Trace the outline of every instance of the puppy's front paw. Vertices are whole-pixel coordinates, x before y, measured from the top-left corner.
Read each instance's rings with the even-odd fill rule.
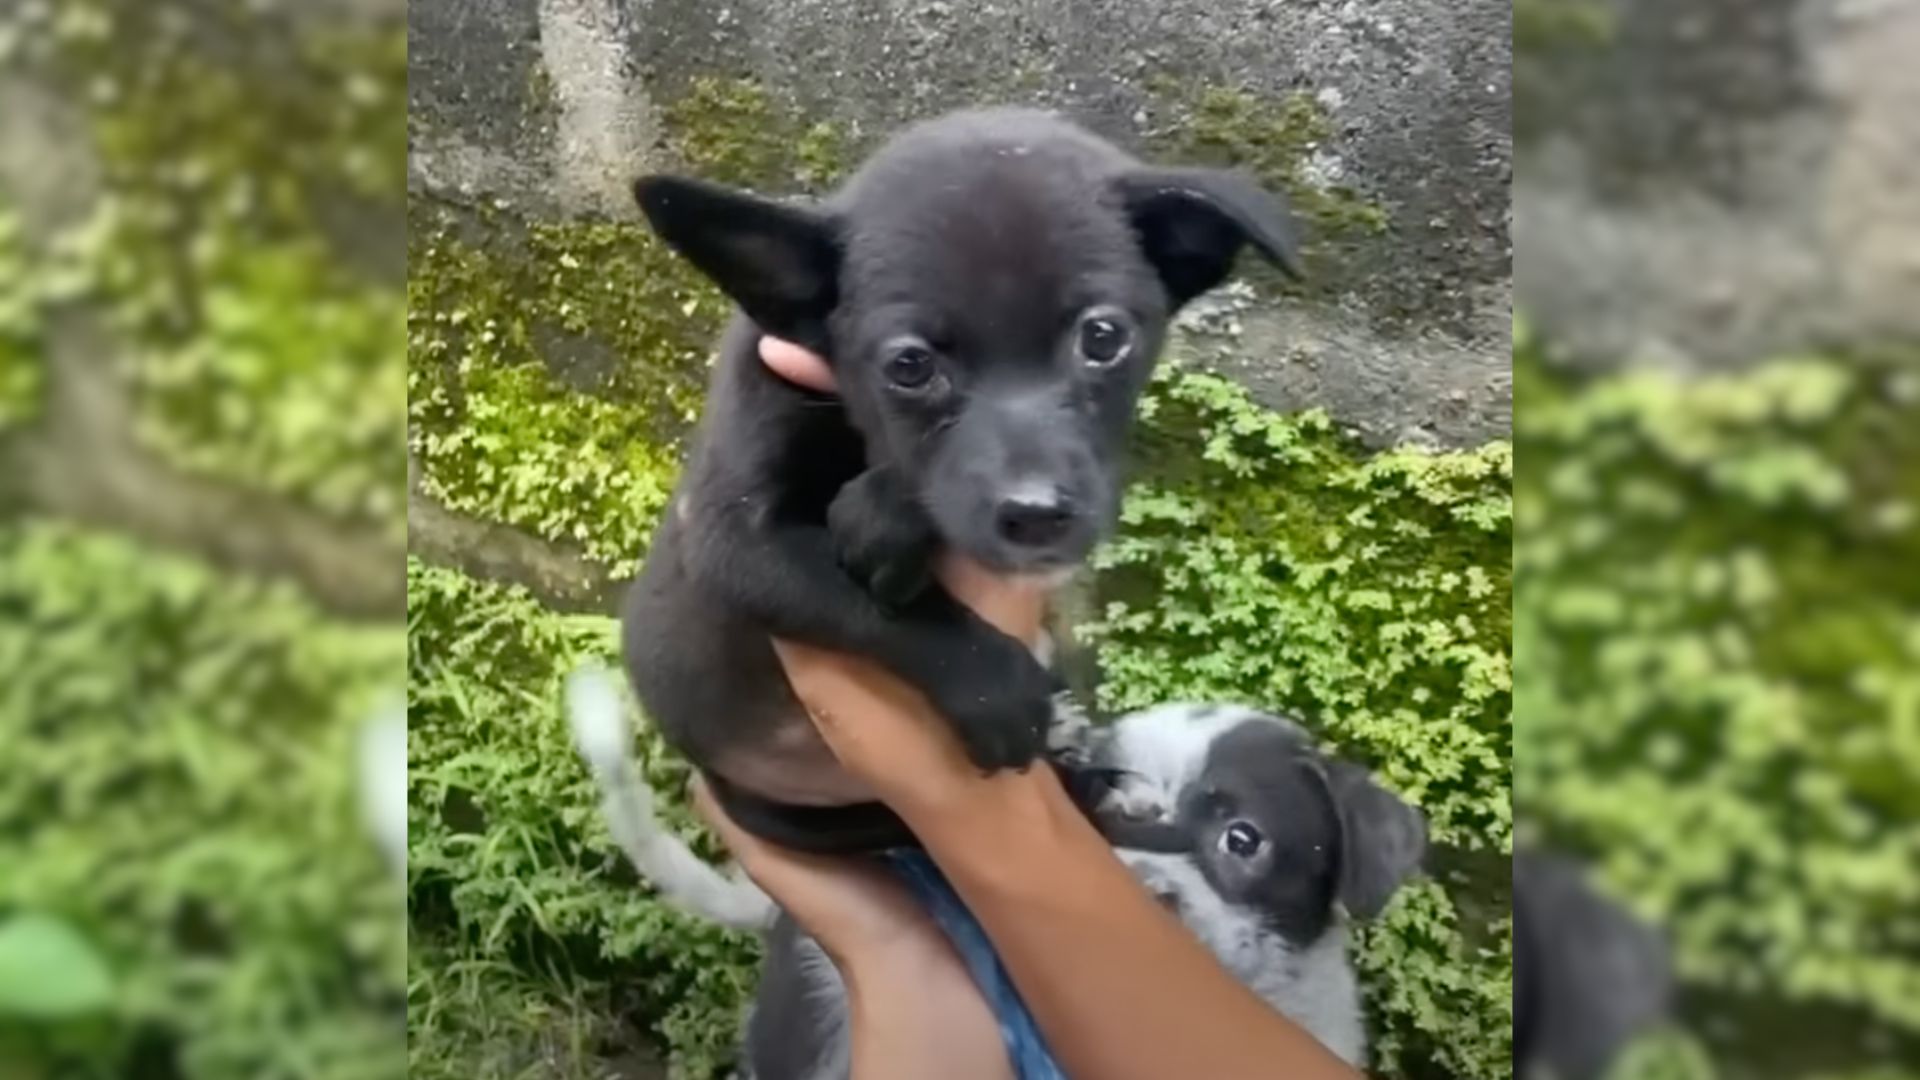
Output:
[[[1008,638],[1009,648],[999,662],[961,665],[930,694],[937,709],[949,719],[973,762],[985,771],[1028,766],[1043,753],[1054,712],[1053,697],[1058,688],[1055,678]]]
[[[933,562],[938,540],[931,523],[886,470],[874,468],[845,485],[828,509],[828,526],[842,567],[885,608],[898,612],[923,594],[933,582]]]

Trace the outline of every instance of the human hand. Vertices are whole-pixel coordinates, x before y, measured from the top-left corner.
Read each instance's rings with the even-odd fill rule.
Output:
[[[921,812],[938,813],[1011,773],[982,776],[948,723],[919,692],[870,660],[777,639],[774,643],[792,687],[842,766],[861,780],[911,823]],[[999,631],[1022,642],[1036,640],[1046,598],[1041,585],[1007,580],[964,558],[945,556],[938,574],[949,592]]]
[[[901,882],[878,863],[867,860],[804,853],[777,846],[739,827],[718,803],[704,779],[696,776],[691,785],[692,802],[702,817],[713,828],[742,869],[816,940],[843,971],[891,966],[898,960],[934,961],[953,954],[940,929]]]
[[[781,905],[825,950],[846,983],[851,1018],[852,1075],[857,1078],[910,1076],[927,1080],[1010,1080],[1012,1071],[996,1021],[965,965],[931,915],[918,904],[903,882],[872,860],[811,855],[777,847],[741,829],[725,813],[702,780],[694,780],[693,802],[750,877]]]

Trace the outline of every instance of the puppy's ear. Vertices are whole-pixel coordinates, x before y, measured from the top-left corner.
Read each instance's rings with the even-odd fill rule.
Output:
[[[701,181],[668,176],[648,176],[634,183],[635,198],[654,230],[668,244],[708,276],[766,333],[818,349],[824,348],[826,319],[837,302],[841,253],[835,220],[825,212],[776,202]]]
[[[1302,276],[1295,224],[1283,200],[1240,171],[1203,168],[1144,168],[1123,175],[1116,181],[1123,204],[1141,240],[1143,250],[1159,273],[1176,308],[1225,280],[1243,244],[1249,244],[1291,277]]]
[[[1379,914],[1398,887],[1419,868],[1427,847],[1427,831],[1424,816],[1378,785],[1364,768],[1338,760],[1328,762],[1325,776],[1342,824],[1341,868],[1337,894],[1350,913],[1359,918],[1371,918]]]

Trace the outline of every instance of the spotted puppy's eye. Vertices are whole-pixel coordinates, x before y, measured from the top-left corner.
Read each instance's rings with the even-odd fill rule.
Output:
[[[1224,831],[1219,842],[1222,850],[1238,858],[1249,858],[1257,854],[1265,844],[1264,837],[1256,827],[1245,821],[1233,821]]]
[[[1110,309],[1096,309],[1081,320],[1078,331],[1078,352],[1088,364],[1101,367],[1113,365],[1125,358],[1131,350],[1132,336],[1127,320],[1120,312]]]
[[[937,372],[937,365],[933,353],[925,344],[915,341],[907,341],[894,345],[885,363],[884,369],[887,378],[892,385],[903,390],[917,390],[927,387]]]

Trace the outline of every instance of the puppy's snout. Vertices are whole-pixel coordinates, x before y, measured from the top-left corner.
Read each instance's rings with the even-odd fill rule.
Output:
[[[1001,538],[1011,544],[1023,547],[1045,547],[1060,543],[1072,530],[1076,512],[1071,500],[1056,492],[1009,497],[1001,502],[995,511],[995,527]]]

